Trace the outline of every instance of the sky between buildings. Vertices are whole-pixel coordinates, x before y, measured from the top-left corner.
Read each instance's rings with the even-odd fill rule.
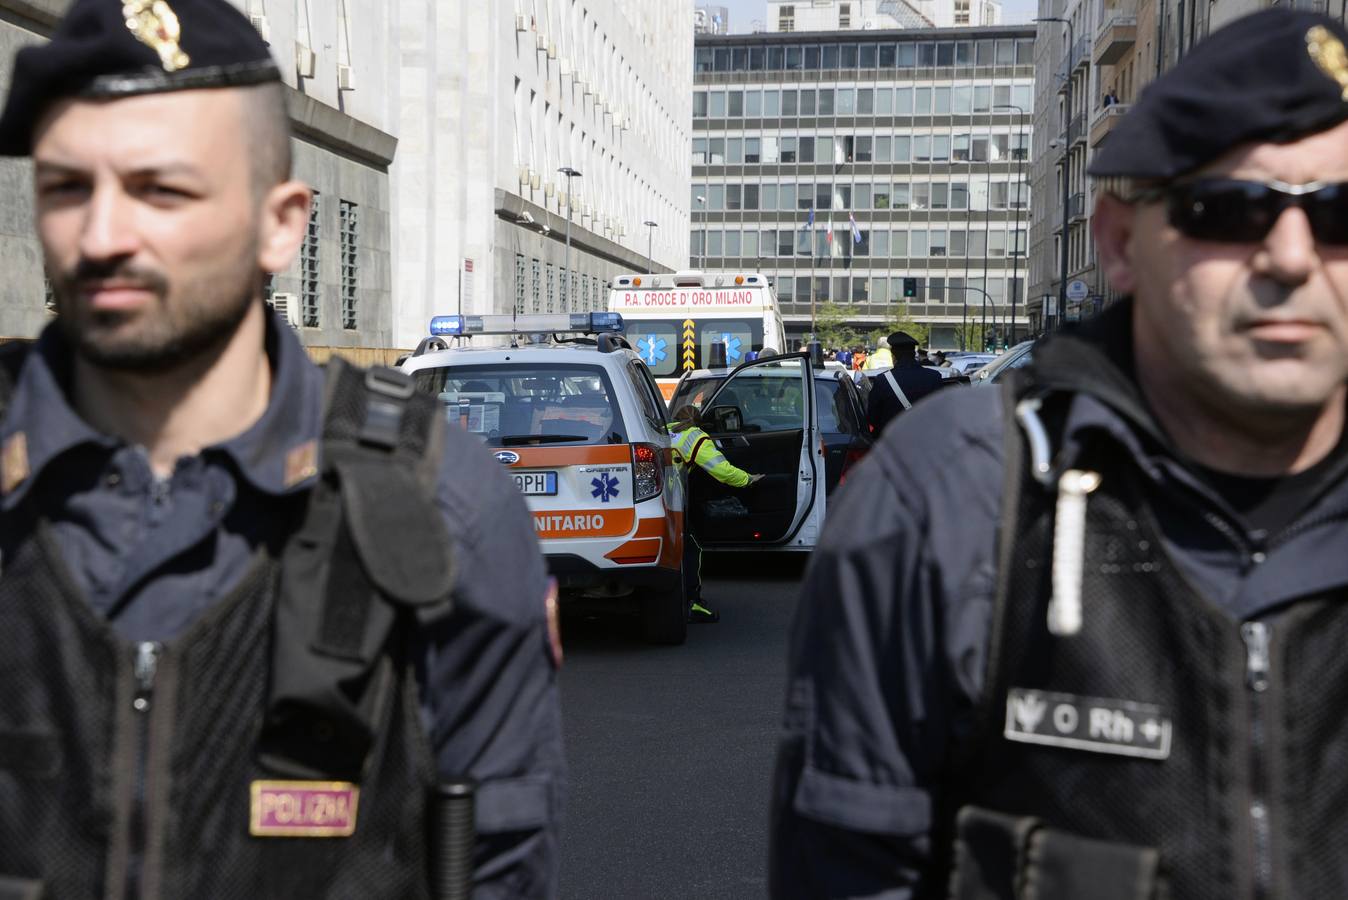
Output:
[[[745,33],[752,30],[753,20],[764,21],[766,17],[766,0],[699,0],[695,5],[715,5],[726,6],[730,11],[730,19],[731,31],[735,33]],[[1037,13],[1037,0],[1001,0],[1002,4],[1003,20],[1004,24],[1018,24],[1027,22]]]

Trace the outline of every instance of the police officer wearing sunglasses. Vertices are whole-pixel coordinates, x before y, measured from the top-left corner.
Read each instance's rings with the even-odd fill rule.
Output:
[[[1075,331],[1058,333],[1034,348],[1034,362],[1002,391],[963,390],[928,400],[894,425],[847,484],[806,577],[792,640],[785,730],[774,785],[771,885],[775,897],[1036,897],[1042,900],[1348,897],[1348,651],[1348,100],[1348,33],[1328,17],[1280,8],[1243,18],[1215,33],[1149,87],[1095,157],[1101,194],[1093,219],[1100,266],[1115,287],[1131,296]],[[845,525],[862,514],[873,523],[865,532]]]
[[[523,501],[495,462],[398,371],[314,366],[293,331],[262,302],[265,273],[288,271],[306,232],[312,192],[290,174],[292,144],[283,72],[247,18],[228,0],[74,0],[49,42],[19,50],[0,122],[0,155],[32,158],[36,233],[56,294],[57,317],[35,343],[0,350],[0,898],[438,898],[554,897],[563,766],[557,677],[560,657],[547,577]]]

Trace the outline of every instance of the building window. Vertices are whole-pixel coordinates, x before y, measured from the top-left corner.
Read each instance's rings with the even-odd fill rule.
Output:
[[[546,266],[546,273],[547,277],[546,286],[546,306],[545,310],[548,314],[556,312],[556,266],[549,262]]]
[[[342,271],[341,276],[341,295],[343,328],[349,330],[357,329],[358,241],[358,206],[350,201],[340,200],[340,230]]]
[[[795,30],[794,6],[788,5],[779,8],[779,26],[778,30],[784,32],[790,32]]]
[[[851,29],[851,3],[839,3],[839,29]]]
[[[541,308],[541,300],[542,280],[541,263],[539,259],[533,257],[531,264],[532,305],[529,311],[535,313],[539,312]]]
[[[51,312],[55,312],[56,308],[56,301],[53,284],[49,276],[44,272],[44,303],[45,309]]]
[[[301,250],[301,323],[303,327],[319,327],[319,252],[321,195],[315,190],[313,197],[306,234]]]
[[[525,308],[527,294],[525,258],[523,254],[516,253],[515,258],[515,294],[513,311],[517,314],[522,313]]]

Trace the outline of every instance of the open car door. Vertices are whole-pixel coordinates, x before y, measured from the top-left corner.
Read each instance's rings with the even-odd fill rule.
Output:
[[[799,542],[803,524],[823,508],[823,469],[815,451],[819,443],[812,371],[807,353],[799,353],[748,362],[736,368],[701,408],[703,427],[729,462],[751,474],[765,477],[752,487],[736,488],[719,483],[696,467],[689,480],[689,513],[694,533],[704,547],[792,545]],[[812,547],[814,529],[808,529]]]

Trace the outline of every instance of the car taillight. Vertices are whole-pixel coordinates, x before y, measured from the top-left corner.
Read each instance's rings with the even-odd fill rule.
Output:
[[[654,445],[645,443],[636,443],[632,445],[633,460],[634,502],[641,502],[659,496],[663,488],[663,468],[660,457],[660,449]]]
[[[845,456],[839,480],[839,485],[845,482],[848,473],[854,465],[862,460],[866,453],[866,449],[849,448]]]

